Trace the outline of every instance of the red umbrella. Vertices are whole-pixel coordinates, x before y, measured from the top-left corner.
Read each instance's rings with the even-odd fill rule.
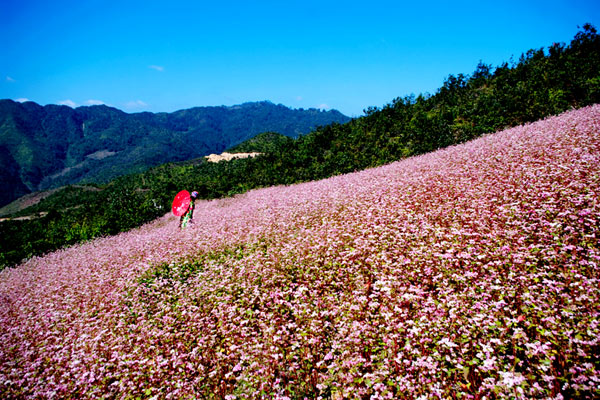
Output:
[[[172,206],[172,211],[175,216],[182,216],[188,209],[191,200],[189,192],[185,190],[181,190],[175,197]]]

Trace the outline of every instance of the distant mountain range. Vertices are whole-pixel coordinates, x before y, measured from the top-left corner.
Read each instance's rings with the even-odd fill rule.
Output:
[[[81,182],[106,182],[120,175],[142,171],[150,167],[169,162],[187,160],[222,151],[264,132],[277,132],[290,137],[296,137],[333,122],[344,123],[351,119],[335,110],[325,111],[314,109],[292,109],[266,101],[247,103],[235,106],[199,107],[168,113],[140,113],[130,114],[105,105],[74,108],[55,105],[42,106],[32,102],[19,103],[11,100],[0,100],[0,206],[31,192]]]

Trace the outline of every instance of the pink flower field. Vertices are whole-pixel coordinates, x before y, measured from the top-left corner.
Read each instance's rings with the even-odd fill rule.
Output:
[[[234,198],[197,203],[193,226],[179,232],[177,218],[169,214],[136,230],[65,249],[0,272],[0,398],[137,399],[332,399],[355,398],[388,399],[600,398],[600,106],[593,106],[486,136],[471,142],[373,169],[310,183],[256,190]]]

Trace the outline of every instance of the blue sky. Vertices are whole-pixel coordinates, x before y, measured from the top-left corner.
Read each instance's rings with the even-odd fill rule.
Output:
[[[472,73],[480,61],[495,67],[531,49],[547,47],[554,42],[569,43],[584,23],[590,22],[600,30],[600,1],[414,1],[268,1],[136,1],[84,0],[70,1],[4,0],[0,8],[0,98],[35,101],[40,104],[64,104],[74,106],[106,104],[128,112],[168,112],[196,106],[232,105],[250,101],[268,100],[294,108],[334,108],[350,116],[360,116],[368,106],[383,106],[397,97],[421,93],[435,93],[449,74]]]

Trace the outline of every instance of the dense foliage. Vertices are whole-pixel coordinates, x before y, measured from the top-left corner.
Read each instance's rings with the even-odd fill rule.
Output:
[[[318,126],[336,122],[347,122],[349,118],[334,110],[324,111],[313,109],[293,109],[267,102],[258,102],[229,107],[200,107],[169,113],[143,113],[129,114],[107,106],[80,107],[75,109],[65,106],[48,105],[43,107],[32,102],[20,103],[9,100],[0,100],[0,188],[0,206],[4,205],[29,191],[50,188],[82,182],[102,183],[121,175],[145,171],[150,167],[169,162],[186,160],[221,151],[263,132],[275,130],[287,136],[294,137],[309,132]]]
[[[238,153],[251,153],[255,152],[272,154],[273,153],[281,152],[281,150],[292,143],[292,139],[290,137],[274,132],[264,132],[238,145],[228,149],[229,152]]]
[[[195,223],[180,232],[171,213],[132,231],[69,248],[0,272],[0,397],[47,399],[306,399],[600,399],[600,175],[600,104],[384,166],[313,182],[254,190],[236,197],[197,203]]]
[[[198,160],[188,163],[163,165],[146,173],[117,179],[80,208],[47,206],[52,204],[52,197],[45,200],[35,212],[53,210],[45,217],[29,221],[16,221],[0,224],[0,234],[8,239],[0,247],[0,262],[9,265],[29,256],[100,235],[112,234],[135,227],[167,212],[174,195],[181,189],[197,190],[204,199],[222,197],[244,192],[252,188],[314,180],[385,164],[409,156],[420,154],[472,139],[485,133],[528,122],[569,109],[600,102],[600,39],[594,26],[586,25],[568,45],[554,43],[549,49],[531,50],[512,65],[504,64],[496,68],[480,64],[471,76],[449,76],[442,87],[433,95],[410,96],[396,99],[381,109],[372,108],[366,111],[366,115],[344,124],[333,124],[321,127],[294,140],[269,132],[238,147],[236,151],[258,151],[265,154],[260,157],[213,164]]]

